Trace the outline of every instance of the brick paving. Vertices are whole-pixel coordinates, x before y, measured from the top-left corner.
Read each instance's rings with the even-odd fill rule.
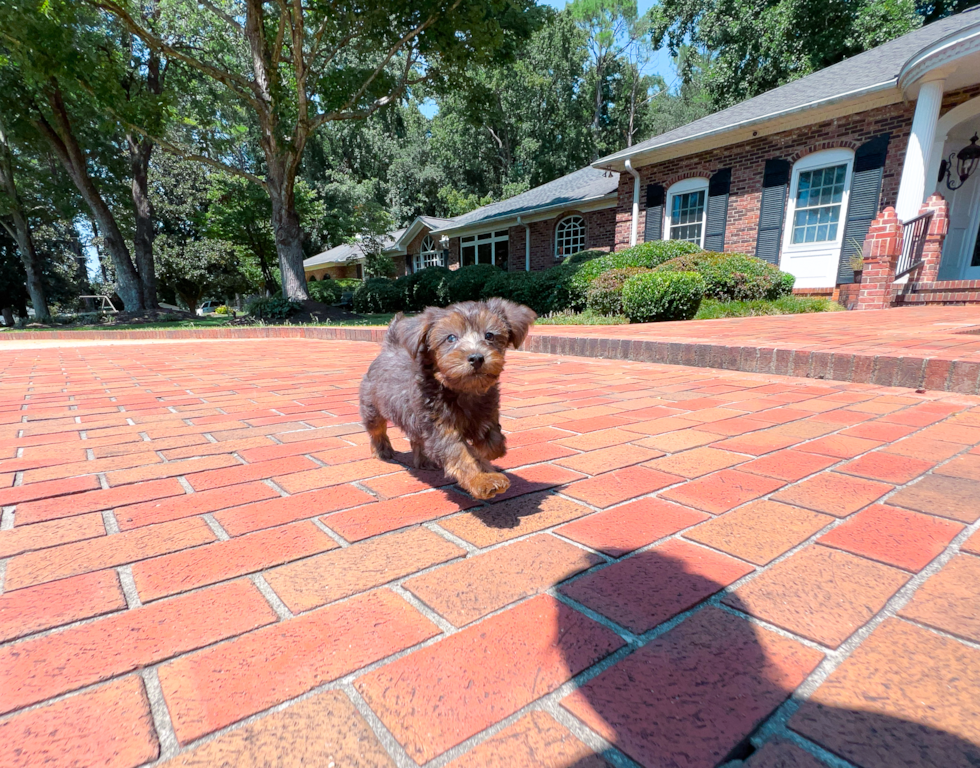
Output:
[[[645,766],[797,768],[977,766],[980,755],[980,398],[956,393],[671,365],[513,353],[503,379],[503,421],[511,450],[500,463],[514,481],[511,490],[491,503],[473,501],[439,473],[373,460],[357,417],[356,384],[378,348],[369,342],[285,339],[0,348],[0,765],[213,766]],[[402,462],[409,445],[394,432]]]

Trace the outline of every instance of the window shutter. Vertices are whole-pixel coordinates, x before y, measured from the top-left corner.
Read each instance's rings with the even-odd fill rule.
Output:
[[[441,254],[442,258],[441,266],[448,267],[449,253],[449,249],[443,249]]]
[[[706,227],[704,239],[704,250],[722,252],[724,248],[728,203],[731,181],[731,168],[719,169],[709,180],[706,220]]]
[[[780,248],[790,170],[790,163],[782,159],[769,159],[765,164],[762,195],[760,205],[759,225],[755,256],[776,266],[779,262]]]
[[[858,148],[856,152],[846,220],[837,277],[838,284],[846,284],[853,283],[854,277],[850,261],[851,257],[860,253],[871,224],[877,214],[885,162],[891,134],[882,134],[870,140]]]
[[[644,235],[644,242],[663,240],[663,220],[665,191],[663,186],[656,184],[649,184],[647,187],[646,220]]]

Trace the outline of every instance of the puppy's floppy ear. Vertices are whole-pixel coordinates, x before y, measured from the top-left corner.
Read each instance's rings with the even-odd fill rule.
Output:
[[[419,315],[411,318],[406,318],[402,313],[398,313],[389,328],[389,332],[392,343],[403,346],[413,357],[417,358],[428,351],[428,338],[429,332],[437,318],[437,309],[429,308]]]
[[[490,309],[504,319],[509,329],[509,343],[516,349],[520,347],[537,317],[536,313],[528,307],[500,298],[492,298],[487,303]]]

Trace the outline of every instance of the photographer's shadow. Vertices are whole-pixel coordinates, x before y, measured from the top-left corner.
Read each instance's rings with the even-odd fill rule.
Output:
[[[655,768],[801,768],[840,767],[841,762],[824,762],[786,739],[765,737],[758,750],[751,740],[770,718],[825,657],[819,650],[748,621],[746,607],[734,593],[725,596],[725,608],[704,604],[676,625],[581,685],[559,704],[638,764]],[[980,768],[980,651],[894,617],[883,622],[788,719],[788,730],[824,750],[862,768]],[[724,586],[689,568],[683,560],[659,552],[656,547],[557,587],[561,593],[640,635],[717,594]],[[555,642],[563,649],[570,676],[582,671],[582,631],[571,617],[555,628]],[[563,768],[598,768],[610,755],[582,754],[572,758],[532,763]]]

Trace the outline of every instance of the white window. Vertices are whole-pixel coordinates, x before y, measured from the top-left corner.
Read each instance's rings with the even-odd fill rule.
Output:
[[[586,226],[583,217],[575,215],[567,217],[561,220],[556,227],[555,244],[555,256],[559,259],[573,255],[586,249]]]
[[[509,250],[509,230],[500,230],[461,238],[461,266],[467,266],[475,264],[493,264],[505,270],[507,269]]]
[[[707,202],[708,180],[704,178],[691,178],[676,183],[669,188],[668,193],[666,223],[667,239],[688,241],[703,247]]]
[[[794,166],[789,192],[780,267],[796,276],[796,288],[833,287],[836,283],[848,205],[854,155],[853,151],[846,149],[833,149],[813,153],[802,158]]]
[[[442,266],[442,255],[434,239],[427,234],[423,239],[420,247],[420,251],[415,257],[415,272],[428,267]]]

